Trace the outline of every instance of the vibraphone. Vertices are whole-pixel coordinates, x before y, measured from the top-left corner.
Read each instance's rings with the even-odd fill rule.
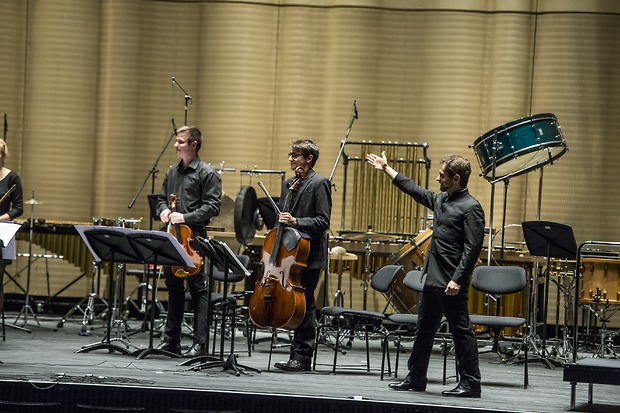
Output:
[[[74,225],[92,225],[92,223],[74,222],[43,222],[35,221],[33,227],[33,243],[57,255],[62,255],[65,260],[79,267],[83,274],[91,274],[93,269],[92,256],[86,245],[76,231]],[[16,235],[16,240],[29,242],[29,232],[30,228],[29,221],[25,221]]]

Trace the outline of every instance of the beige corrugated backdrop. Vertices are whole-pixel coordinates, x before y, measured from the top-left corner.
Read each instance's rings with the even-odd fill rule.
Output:
[[[224,190],[234,201],[240,185],[257,182],[237,171],[250,168],[287,170],[288,141],[301,137],[312,137],[322,149],[317,172],[329,176],[351,117],[354,99],[358,102],[359,116],[348,139],[428,143],[432,162],[431,189],[440,157],[454,152],[467,155],[479,173],[476,157],[469,145],[490,129],[532,113],[556,113],[570,151],[553,164],[510,180],[506,212],[508,225],[536,218],[540,177],[543,176],[541,219],[572,225],[579,243],[588,239],[620,241],[618,202],[614,167],[620,153],[619,93],[620,3],[613,1],[518,1],[284,0],[280,1],[4,0],[0,20],[0,112],[8,114],[9,165],[23,178],[26,200],[33,195],[43,203],[35,208],[35,217],[57,222],[89,222],[93,217],[149,219],[146,194],[151,192],[150,177],[133,208],[128,207],[172,133],[171,118],[179,125],[184,123],[185,90],[190,94],[187,123],[201,127],[206,140],[201,156],[206,162],[238,170],[223,174]],[[342,214],[342,164],[336,170],[332,231],[339,231]],[[485,179],[474,176],[469,187],[490,214],[491,186]],[[170,145],[159,161],[154,186],[157,191],[167,168],[178,160]],[[501,224],[504,184],[496,185],[494,228]],[[278,178],[261,177],[272,192],[278,193]],[[42,284],[33,293],[46,295]]]

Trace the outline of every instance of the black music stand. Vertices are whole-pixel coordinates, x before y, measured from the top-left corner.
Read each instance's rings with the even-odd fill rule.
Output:
[[[226,359],[224,359],[224,343],[226,320],[227,313],[236,299],[227,297],[228,281],[228,276],[230,271],[242,273],[247,277],[251,274],[227,245],[219,240],[197,237],[192,241],[192,245],[204,258],[209,259],[211,264],[216,266],[223,272],[224,276],[223,295],[222,299],[223,305],[223,312],[221,324],[220,343],[220,351],[219,358],[204,356],[200,356],[186,361],[181,365],[189,365],[199,361],[201,363],[189,369],[196,371],[204,369],[216,367],[221,367],[225,370],[229,370],[237,376],[243,374],[247,374],[246,370],[251,370],[260,374],[262,370],[243,365],[237,363],[237,357],[234,353],[234,344],[235,314],[232,315],[232,328],[230,352]],[[212,290],[212,278],[209,289]],[[208,307],[211,309],[211,302]]]
[[[170,233],[162,231],[142,231],[131,234],[130,238],[137,250],[143,258],[143,264],[150,264],[152,271],[152,278],[153,282],[151,303],[149,341],[149,347],[143,350],[139,350],[134,353],[137,359],[143,359],[152,354],[165,355],[174,358],[179,358],[179,355],[165,350],[153,347],[154,322],[155,314],[157,287],[159,279],[158,266],[172,266],[195,267],[188,255],[175,237]]]
[[[176,239],[169,233],[158,231],[147,231],[116,227],[86,226],[74,226],[94,257],[95,262],[111,262],[112,268],[108,284],[109,292],[109,303],[114,300],[114,263],[135,264],[153,264],[154,269],[158,264],[167,265],[177,265],[192,266],[191,261]],[[87,352],[100,349],[115,350],[127,355],[135,355],[135,353],[113,344],[111,337],[111,324],[112,316],[110,308],[108,312],[107,331],[101,342],[85,346],[76,352]],[[149,348],[152,348],[152,330]]]
[[[545,358],[546,348],[548,299],[549,285],[549,280],[550,258],[576,259],[577,249],[575,237],[572,229],[569,225],[545,221],[526,221],[521,223],[524,236],[530,255],[535,256],[546,257],[545,284],[543,315],[542,344],[542,357]]]

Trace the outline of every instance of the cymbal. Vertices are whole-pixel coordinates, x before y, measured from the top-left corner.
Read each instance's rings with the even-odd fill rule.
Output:
[[[394,235],[376,233],[376,232],[369,231],[364,233],[348,234],[344,235],[343,239],[354,241],[369,241],[367,240],[376,241],[387,241],[396,240],[398,237]]]
[[[38,200],[34,198],[32,198],[24,202],[24,204],[32,205],[36,205],[43,204],[43,202]]]

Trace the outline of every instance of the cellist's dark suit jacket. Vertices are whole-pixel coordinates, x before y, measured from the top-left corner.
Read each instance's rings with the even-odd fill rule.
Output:
[[[289,195],[293,196],[289,211],[298,223],[296,229],[310,237],[310,250],[306,268],[301,271],[301,285],[305,288],[306,308],[306,314],[302,323],[294,332],[293,342],[291,346],[291,359],[295,359],[302,364],[309,365],[312,359],[313,349],[316,332],[316,304],[314,294],[328,246],[325,233],[329,229],[332,204],[330,184],[327,179],[316,173],[313,169],[309,169],[297,192]],[[293,177],[285,182],[280,199],[281,210],[289,193],[289,187],[293,179]]]
[[[470,324],[467,308],[467,294],[470,276],[480,256],[484,237],[484,212],[478,201],[465,189],[455,192],[450,197],[446,191],[438,194],[421,187],[401,173],[392,180],[394,185],[434,212],[432,240],[429,245],[423,271],[427,276],[419,307],[418,334],[409,361],[410,375],[417,379],[425,379],[434,336],[439,327],[442,314],[446,316],[450,331],[453,335],[461,382],[468,388],[479,389],[480,373],[478,365],[477,343]],[[451,279],[462,287],[456,296],[448,296],[443,292]]]

